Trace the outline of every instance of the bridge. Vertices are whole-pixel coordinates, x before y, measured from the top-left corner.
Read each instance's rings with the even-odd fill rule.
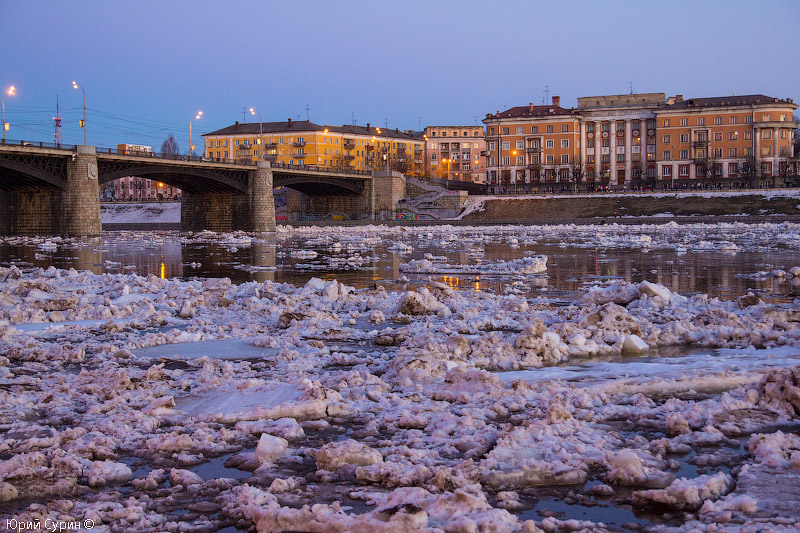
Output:
[[[372,218],[391,218],[405,192],[405,178],[397,172],[361,172],[354,170],[341,171],[312,167],[273,166],[264,160],[254,164],[208,161],[198,157],[118,153],[115,149],[99,150],[92,146],[51,145],[19,141],[5,141],[0,147],[0,234],[31,235],[97,235],[101,233],[99,186],[126,176],[147,178],[180,188],[182,192],[181,223],[184,231],[275,231],[273,187],[284,186],[298,190],[312,197],[352,197],[353,209]]]

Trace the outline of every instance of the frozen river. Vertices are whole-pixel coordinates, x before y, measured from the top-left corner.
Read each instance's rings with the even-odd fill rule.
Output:
[[[728,224],[711,225],[434,227],[282,228],[271,238],[238,233],[109,232],[99,239],[7,238],[0,239],[0,516],[29,521],[51,517],[92,523],[95,531],[690,531],[795,531],[800,523],[800,224]]]

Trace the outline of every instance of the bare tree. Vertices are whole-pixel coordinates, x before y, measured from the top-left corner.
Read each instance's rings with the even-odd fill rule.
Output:
[[[755,156],[749,155],[744,158],[740,166],[740,171],[742,176],[751,189],[753,188],[760,173],[759,163]]]
[[[573,179],[575,192],[578,192],[579,185],[584,181],[586,174],[586,169],[584,165],[581,157],[575,157],[571,166],[571,171]]]
[[[161,153],[165,155],[179,155],[179,149],[178,144],[174,137],[174,136],[171,132],[167,139],[163,141],[161,148]]]

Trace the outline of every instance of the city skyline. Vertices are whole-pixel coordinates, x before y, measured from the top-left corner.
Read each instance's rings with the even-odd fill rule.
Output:
[[[1,84],[18,88],[16,94],[5,98],[7,138],[51,142],[57,96],[61,110],[63,143],[82,144],[84,133],[77,124],[83,113],[81,94],[71,86],[74,79],[86,90],[88,144],[111,147],[124,141],[156,147],[173,132],[183,153],[188,150],[189,124],[193,120],[194,145],[204,133],[239,122],[258,121],[248,110],[255,107],[265,122],[307,118],[322,125],[367,124],[404,130],[439,124],[480,125],[485,114],[561,96],[564,107],[574,107],[579,96],[659,91],[691,98],[737,94],[759,94],[800,100],[800,75],[786,64],[791,52],[791,24],[800,10],[795,2],[775,1],[754,12],[747,2],[672,3],[670,11],[632,2],[618,2],[611,8],[590,2],[552,3],[507,2],[491,7],[475,2],[347,3],[343,7],[324,4],[237,3],[235,7],[207,2],[139,3],[135,12],[110,3],[84,2],[78,8],[48,1],[6,5],[3,10],[9,46],[3,46]],[[203,109],[203,119],[192,120]]]

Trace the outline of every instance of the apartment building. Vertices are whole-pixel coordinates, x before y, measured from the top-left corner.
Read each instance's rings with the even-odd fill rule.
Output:
[[[561,190],[567,182],[582,188],[611,187],[680,187],[716,185],[726,179],[729,186],[773,185],[792,182],[798,170],[793,137],[798,124],[791,119],[796,106],[792,101],[759,95],[685,99],[680,95],[667,99],[664,93],[580,97],[576,108],[567,109],[560,106],[560,97],[554,97],[551,106],[518,107],[487,115],[483,122],[487,125],[487,176],[491,191]]]
[[[172,200],[180,200],[182,195],[181,189],[168,185],[164,183],[144,178],[132,176],[127,176],[100,186],[100,191],[101,201],[149,201]]]
[[[655,111],[657,119],[657,151],[660,179],[678,183],[692,182],[698,180],[726,180],[763,186],[774,185],[777,178],[786,178],[797,171],[792,166],[794,162],[794,131],[798,125],[793,120],[793,112],[798,106],[791,101],[760,95],[683,99],[682,95],[676,95]]]
[[[246,163],[253,163],[261,158],[280,165],[307,166],[334,169],[350,169],[362,171],[383,170],[387,168],[414,176],[422,176],[423,168],[424,140],[406,132],[368,126],[325,126],[306,121],[294,121],[290,119],[286,122],[238,123],[204,135],[204,157],[216,161],[232,161]]]
[[[486,159],[487,179],[490,189],[496,192],[538,189],[541,184],[552,187],[556,184],[569,182],[580,161],[580,116],[573,110],[560,107],[560,97],[554,96],[551,105],[529,105],[487,115],[483,121],[486,126]]]
[[[486,179],[485,157],[486,143],[483,126],[427,126],[422,133],[425,144],[425,151],[424,160],[426,175],[453,180],[481,183],[485,183]]]

